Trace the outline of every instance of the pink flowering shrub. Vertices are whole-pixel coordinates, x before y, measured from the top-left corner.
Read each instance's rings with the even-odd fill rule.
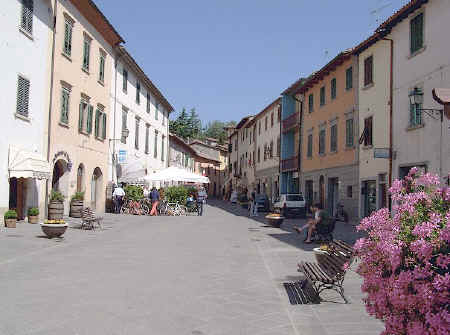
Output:
[[[363,277],[362,289],[367,295],[365,302],[368,313],[383,321],[385,325],[384,335],[421,335],[425,334],[446,335],[450,334],[450,267],[449,245],[450,237],[450,188],[440,188],[439,178],[431,174],[418,175],[417,168],[412,168],[405,180],[395,180],[390,190],[394,204],[392,216],[387,208],[374,212],[370,217],[363,219],[357,229],[367,231],[367,237],[358,240],[354,248],[360,261],[357,272]]]

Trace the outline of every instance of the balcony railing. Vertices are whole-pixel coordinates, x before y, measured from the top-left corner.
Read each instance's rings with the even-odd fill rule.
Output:
[[[287,159],[281,161],[281,168],[282,172],[290,171],[294,170],[298,170],[299,165],[298,162],[298,156],[297,156]]]
[[[285,132],[286,132],[299,125],[299,113],[297,112],[288,117],[282,121],[282,131]]]

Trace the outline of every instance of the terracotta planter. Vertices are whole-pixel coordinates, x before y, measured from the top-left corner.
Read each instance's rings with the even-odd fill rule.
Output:
[[[4,219],[5,223],[5,227],[8,228],[16,228],[16,225],[17,219]]]
[[[44,233],[50,238],[59,237],[63,235],[67,229],[68,225],[67,223],[61,224],[51,224],[41,223],[41,228]]]
[[[284,219],[284,217],[270,217],[266,216],[268,223],[274,227],[279,228],[281,225]]]
[[[70,217],[79,218],[81,218],[81,215],[83,208],[84,205],[83,200],[72,200],[70,206]]]
[[[53,201],[49,203],[48,208],[48,219],[53,220],[59,220],[63,218],[64,210],[64,206],[63,202],[55,201]]]
[[[37,224],[39,220],[39,216],[28,216],[28,222],[31,224]]]

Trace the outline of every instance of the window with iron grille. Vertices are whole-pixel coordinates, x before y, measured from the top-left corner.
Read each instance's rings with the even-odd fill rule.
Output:
[[[61,93],[61,109],[60,122],[67,125],[68,124],[69,114],[69,104],[70,92],[68,88],[63,87]]]
[[[331,126],[330,133],[330,151],[332,152],[336,152],[337,150],[337,124],[335,124]]]
[[[149,154],[149,139],[150,125],[148,124],[146,124],[145,142],[145,154]]]
[[[157,154],[158,150],[157,152],[158,144],[158,131],[156,130],[155,129],[154,145],[154,158],[157,158]]]
[[[124,107],[122,110],[122,125],[121,138],[121,142],[125,144],[126,144],[126,141],[127,137],[125,136],[128,129],[127,128],[127,113],[128,113],[126,109]]]
[[[423,48],[424,42],[423,44],[424,39],[423,24],[423,13],[421,13],[416,16],[410,21],[410,50],[411,54],[412,54]]]
[[[319,154],[324,154],[325,152],[325,136],[326,134],[325,129],[323,129],[319,131]]]
[[[20,25],[21,29],[25,31],[29,34],[32,35],[33,29],[33,11],[34,5],[33,0],[21,0],[22,4],[21,15]]]
[[[353,119],[347,119],[346,122],[346,147],[353,147],[354,143],[354,123]]]
[[[161,161],[164,161],[165,157],[164,158],[165,152],[165,137],[166,136],[162,135],[161,146]]]
[[[123,73],[122,71],[123,79],[123,92],[127,93],[128,76],[128,72],[124,67],[123,69]]]
[[[331,99],[336,99],[336,78],[333,78],[331,81]]]
[[[320,89],[320,106],[326,105],[325,104],[325,86],[322,86]]]
[[[94,134],[97,139],[103,139],[103,141],[106,137],[106,112],[105,114],[104,109],[105,108],[100,105],[99,105],[96,110],[95,119],[95,123]]]
[[[314,104],[314,98],[313,94],[310,94],[308,97],[308,103],[309,109],[309,113],[312,113],[313,112]]]
[[[140,88],[141,90],[140,82],[138,81],[136,81],[136,103],[139,104],[140,104]]]
[[[82,66],[83,70],[87,71],[88,73],[89,69],[90,57],[90,53],[91,39],[87,36],[85,34],[84,38],[83,47],[83,61]]]
[[[349,67],[346,71],[346,90],[348,90],[352,89],[353,85],[353,72],[352,67]]]
[[[364,87],[373,83],[373,56],[368,56],[364,61]]]
[[[64,39],[63,52],[66,56],[70,57],[71,56],[72,42],[72,36],[74,21],[68,17],[66,15],[65,19],[64,28]]]
[[[16,113],[25,117],[29,117],[29,105],[30,85],[30,81],[27,79],[19,75],[18,77],[17,96]]]
[[[106,58],[106,53],[105,53],[101,50],[100,49],[99,67],[99,81],[102,83],[104,83],[105,68]]]
[[[138,150],[139,148],[139,133],[140,123],[140,119],[137,117],[136,116],[135,123],[135,149]]]
[[[310,158],[312,157],[313,149],[313,135],[311,134],[309,134],[307,140],[307,157]]]
[[[146,98],[146,112],[149,113],[150,113],[151,101],[150,95],[147,91]]]
[[[410,104],[410,119],[409,126],[412,127],[416,127],[422,125],[422,113],[421,108],[422,110],[422,105],[420,104]]]

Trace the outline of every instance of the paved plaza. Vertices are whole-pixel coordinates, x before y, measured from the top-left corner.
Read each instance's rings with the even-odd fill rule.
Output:
[[[360,279],[353,271],[348,272],[344,284],[349,304],[344,304],[338,294],[331,292],[321,295],[326,300],[316,305],[291,305],[282,283],[301,279],[296,264],[301,260],[313,260],[312,245],[305,245],[291,227],[305,221],[289,219],[280,229],[267,226],[262,218],[250,219],[243,209],[223,202],[214,202],[206,206],[204,217],[146,217],[105,214],[104,231],[83,231],[78,229],[79,220],[73,219],[63,239],[49,240],[43,236],[38,225],[20,223],[16,229],[0,228],[0,335],[173,335],[266,335],[379,334],[383,328],[381,323],[367,315],[361,302]],[[352,243],[356,237],[353,225],[338,223],[336,237]]]

